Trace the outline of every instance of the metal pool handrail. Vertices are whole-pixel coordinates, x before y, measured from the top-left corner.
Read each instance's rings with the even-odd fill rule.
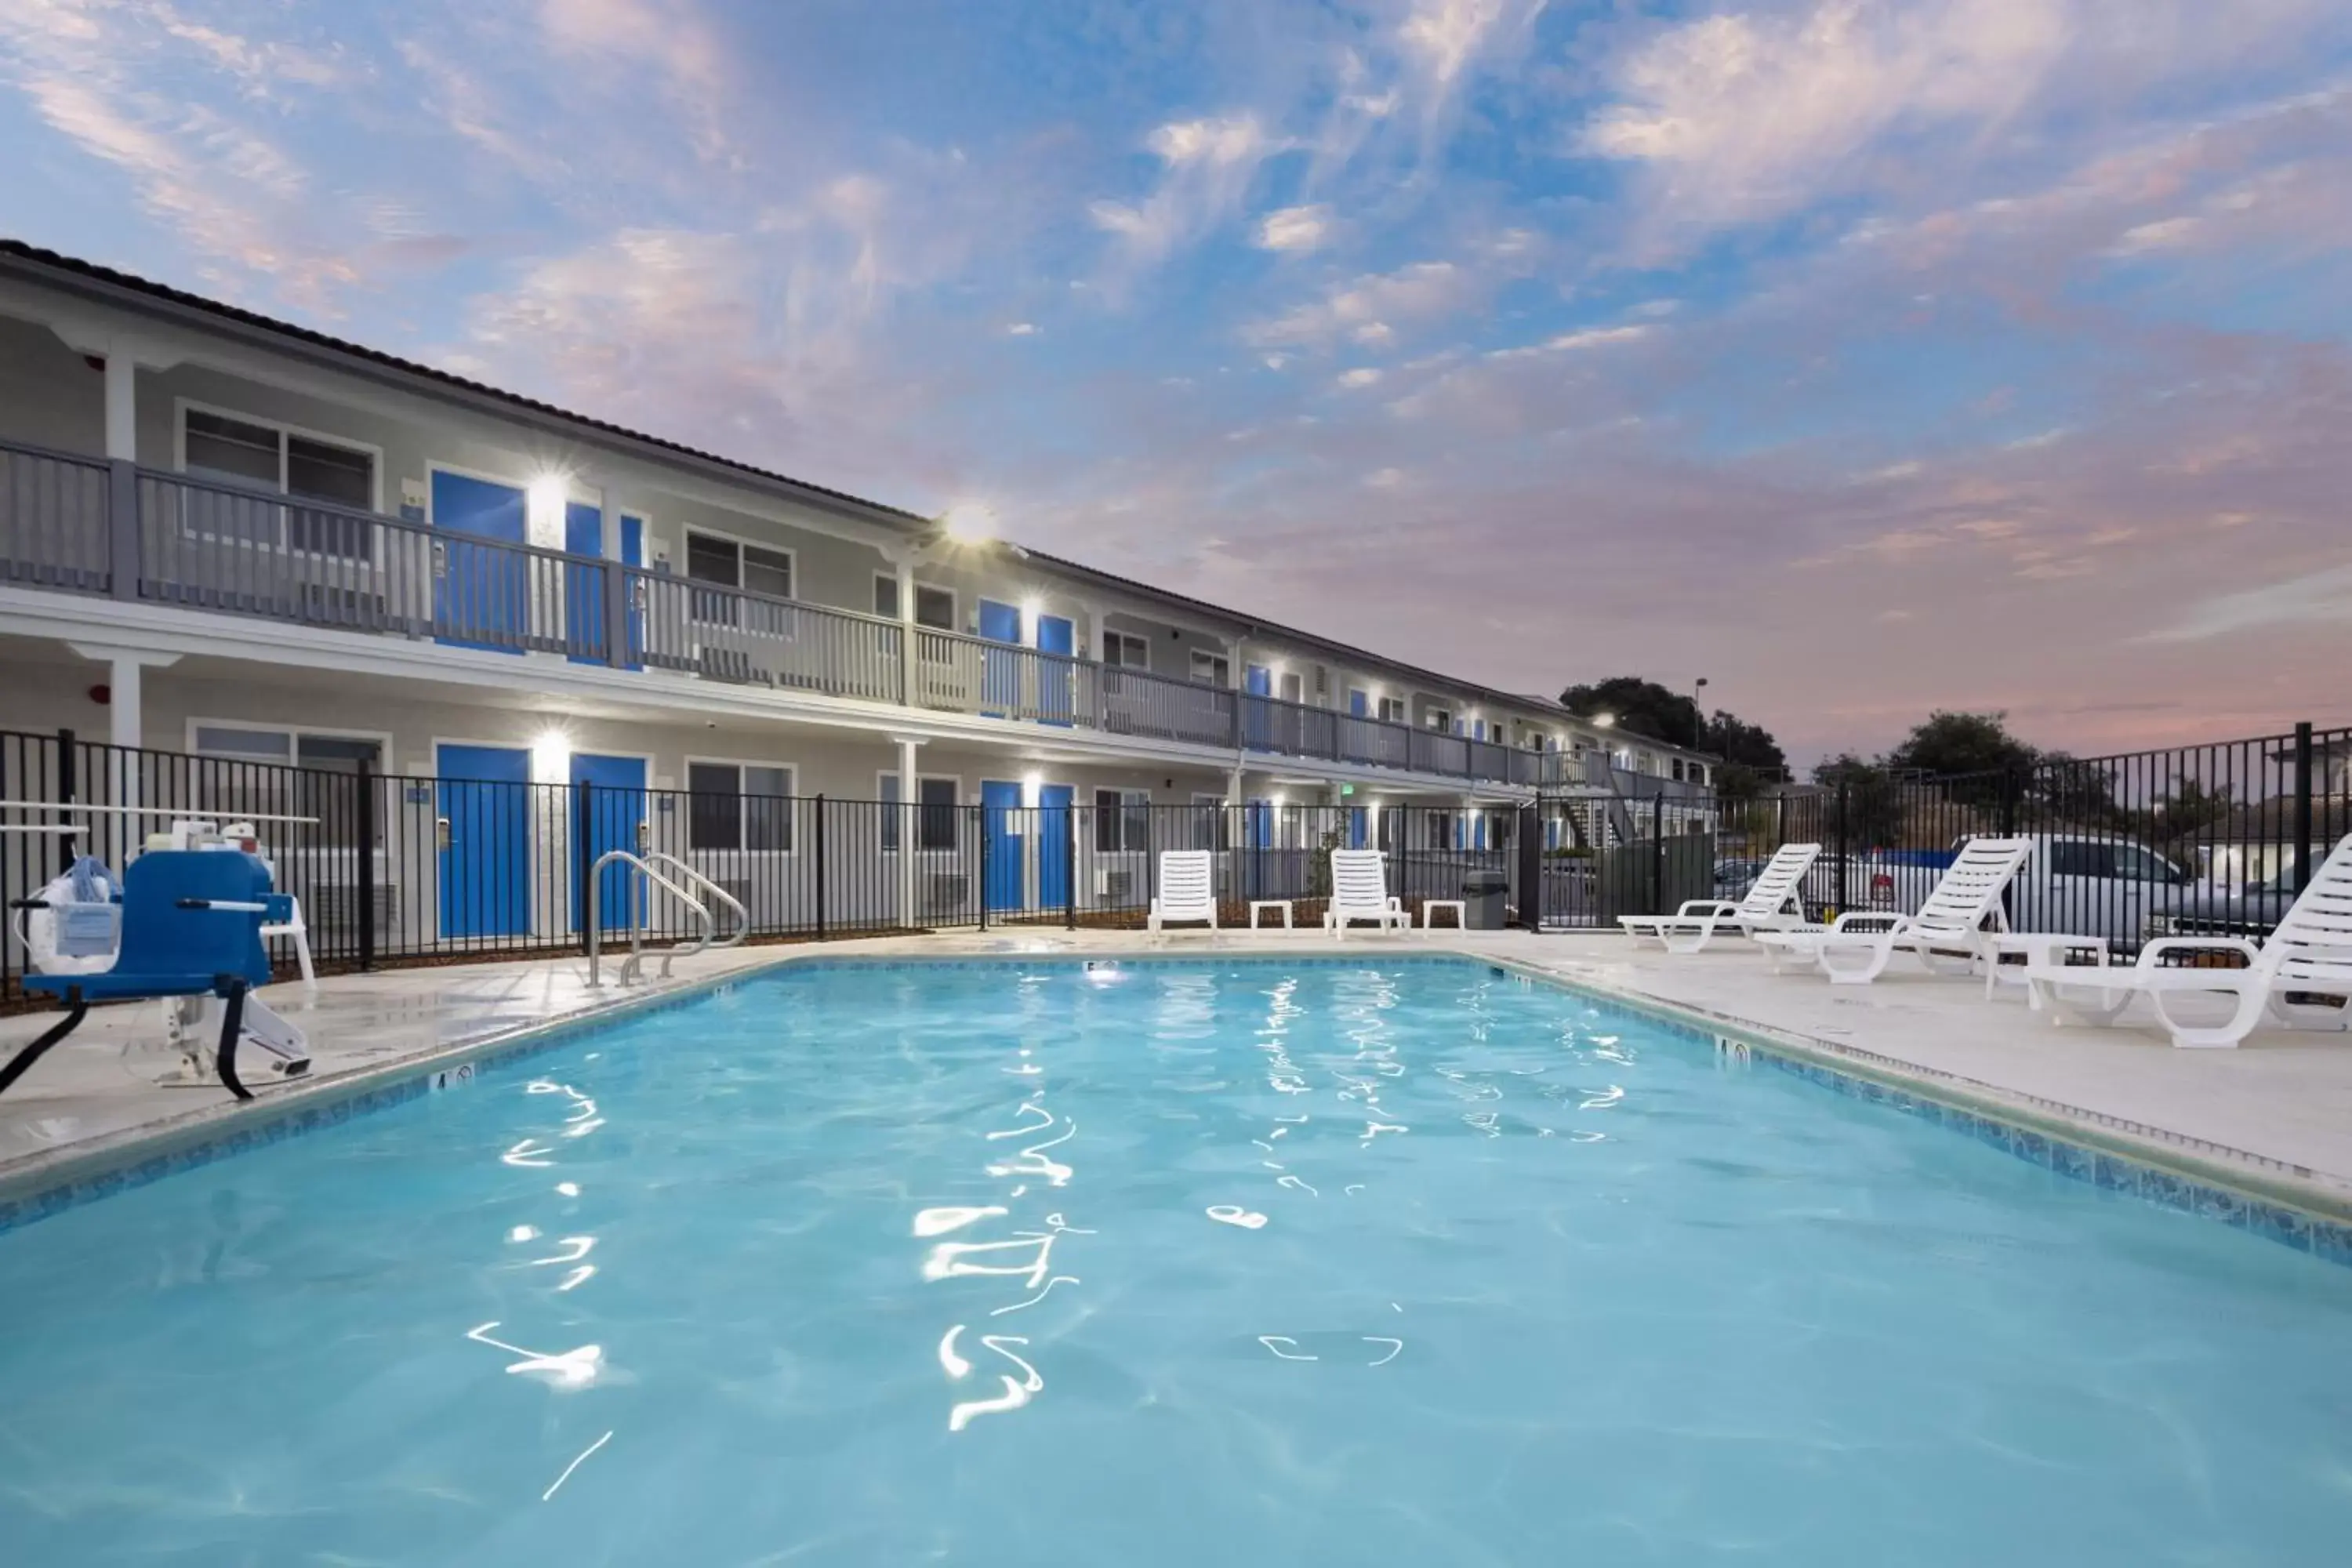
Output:
[[[588,952],[591,987],[601,986],[601,870],[616,860],[634,868],[636,873],[680,900],[698,917],[701,931],[694,942],[664,950],[660,978],[668,979],[672,962],[677,955],[698,953],[710,946],[716,925],[706,905],[653,868],[642,858],[628,850],[612,849],[595,858],[588,876]],[[625,988],[642,968],[643,922],[633,921],[630,930],[630,954],[620,971],[620,983]]]
[[[649,864],[660,864],[674,868],[694,884],[714,896],[735,912],[738,923],[733,932],[723,939],[709,943],[713,948],[723,949],[738,945],[748,934],[750,922],[747,910],[742,902],[706,874],[668,852],[650,851],[642,858]]]

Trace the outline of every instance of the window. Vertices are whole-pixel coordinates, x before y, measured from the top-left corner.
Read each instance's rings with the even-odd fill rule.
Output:
[[[361,511],[373,511],[376,499],[376,456],[373,451],[294,432],[275,426],[194,408],[183,410],[183,465],[184,472]],[[370,558],[372,528],[362,521],[301,507],[256,509],[215,499],[191,497],[190,528],[214,536],[350,559]]]
[[[953,851],[959,847],[960,781],[952,778],[921,778],[919,784],[918,848],[924,851]]]
[[[1149,850],[1150,837],[1150,792],[1141,790],[1098,789],[1095,793],[1095,848],[1101,853],[1140,852]]]
[[[1231,672],[1229,660],[1223,656],[1201,649],[1192,651],[1190,662],[1191,679],[1192,682],[1223,688],[1231,686]]]
[[[1450,850],[1455,847],[1454,837],[1454,816],[1451,812],[1432,811],[1426,814],[1429,829],[1428,848],[1439,850]]]
[[[694,850],[739,850],[789,853],[793,850],[793,771],[789,767],[746,763],[689,762],[688,771],[689,799],[688,845]]]
[[[226,814],[287,815],[317,818],[316,824],[264,824],[264,837],[315,839],[320,845],[352,846],[356,828],[349,787],[312,776],[318,773],[351,774],[381,771],[387,742],[383,737],[302,731],[289,727],[196,722],[188,725],[189,752],[223,766],[198,767],[193,785],[197,799]],[[379,812],[373,842],[383,844],[384,812]],[[289,766],[305,770],[302,773],[277,772]]]
[[[689,531],[687,540],[687,577],[691,581],[745,590],[775,598],[792,598],[793,557],[790,552],[743,542],[719,536]]]
[[[2062,839],[2053,841],[2049,846],[2048,862],[2051,876],[2106,879],[2116,876],[2116,858],[2114,845]]]
[[[885,854],[897,853],[900,847],[900,814],[901,794],[898,775],[894,773],[885,773],[878,776],[878,798],[883,806],[880,826],[880,851]]]
[[[1315,668],[1314,695],[1317,705],[1326,707],[1329,706],[1331,689],[1330,672],[1327,667],[1317,665]]]
[[[1149,669],[1149,641],[1144,637],[1106,630],[1103,636],[1103,661],[1107,666]]]
[[[954,630],[955,602],[953,591],[918,584],[915,589],[915,623],[938,630]],[[877,574],[875,579],[874,613],[882,617],[895,619],[898,617],[898,583],[895,575]]]
[[[1303,701],[1303,683],[1301,676],[1297,673],[1286,672],[1280,679],[1280,697],[1285,702],[1296,705]]]
[[[363,766],[380,770],[383,743],[379,738],[295,731],[274,727],[246,727],[199,723],[192,727],[192,749],[197,755],[235,761],[287,764],[329,772],[356,773]]]
[[[1453,727],[1453,718],[1449,711],[1442,709],[1432,708],[1426,714],[1426,723],[1428,728],[1442,733],[1450,731]]]
[[[1232,847],[1231,822],[1232,814],[1226,810],[1223,797],[1213,794],[1194,794],[1192,804],[1190,841],[1185,847],[1228,852]]]
[[[1402,699],[1384,697],[1379,700],[1378,718],[1383,721],[1394,723],[1406,723],[1406,704]]]

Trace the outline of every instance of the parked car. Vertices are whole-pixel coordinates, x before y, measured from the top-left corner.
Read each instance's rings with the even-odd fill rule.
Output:
[[[1735,858],[1716,861],[1714,868],[1714,886],[1717,898],[1736,900],[1745,896],[1769,862],[1758,859]]]
[[[2011,928],[2100,937],[2117,948],[2134,947],[2142,940],[2149,921],[2193,897],[2194,873],[2146,845],[2126,838],[2083,834],[2034,834],[2035,851],[2011,885],[2005,905]],[[1830,908],[1864,909],[1913,914],[1923,905],[1954,858],[1955,851],[1876,850],[1853,858],[1841,904],[1836,858],[1825,856],[1806,880],[1807,903]]]
[[[2292,862],[2265,881],[2248,885],[2196,890],[2147,916],[2143,933],[2149,941],[2169,936],[2223,936],[2259,939],[2268,935],[2295,901],[2298,869]]]

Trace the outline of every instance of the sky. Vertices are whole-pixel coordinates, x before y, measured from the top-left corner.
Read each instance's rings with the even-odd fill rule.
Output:
[[[1934,707],[2002,710],[2031,741],[2087,755],[2352,719],[2352,11],[2342,0],[0,0],[0,232],[221,298],[598,416],[924,513],[985,503],[1009,538],[1496,687],[1536,693],[1622,672],[1689,688],[1777,732],[1796,758],[1887,746]]]

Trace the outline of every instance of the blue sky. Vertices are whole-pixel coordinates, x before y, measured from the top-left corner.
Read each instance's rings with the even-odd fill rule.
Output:
[[[1805,753],[1885,744],[1932,705],[2001,708],[2033,739],[2089,752],[2352,716],[2352,10],[2338,0],[1032,0],[1021,5],[691,0],[0,0],[0,230],[453,367],[530,394],[917,510],[985,500],[1014,538],[1518,690],[1629,670],[1710,690]]]

